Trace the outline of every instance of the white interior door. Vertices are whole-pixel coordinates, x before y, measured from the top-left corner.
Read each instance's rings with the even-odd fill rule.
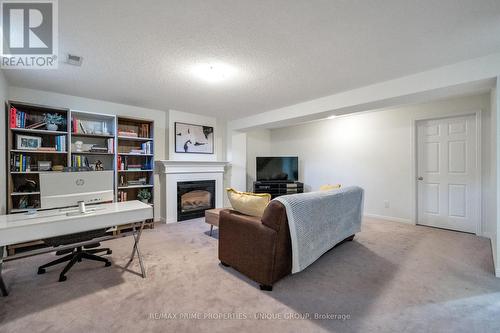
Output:
[[[478,174],[476,127],[475,115],[417,122],[417,154],[418,212],[417,223],[419,224],[467,232],[476,233],[479,217],[479,200],[480,186]]]

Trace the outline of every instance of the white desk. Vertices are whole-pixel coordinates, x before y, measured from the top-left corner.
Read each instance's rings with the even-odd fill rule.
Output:
[[[8,295],[2,276],[2,268],[6,246],[14,244],[59,236],[137,222],[142,222],[139,229],[134,228],[132,234],[134,238],[134,245],[129,264],[137,253],[141,266],[143,277],[146,276],[138,246],[145,220],[153,219],[153,207],[138,201],[109,203],[91,206],[87,206],[87,214],[79,214],[77,208],[39,211],[32,215],[26,214],[0,215],[0,290],[4,296]],[[55,249],[39,251],[39,253],[44,253]],[[112,239],[112,236],[102,240]]]

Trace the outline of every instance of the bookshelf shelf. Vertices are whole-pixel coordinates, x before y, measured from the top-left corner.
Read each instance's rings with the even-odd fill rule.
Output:
[[[138,156],[151,157],[155,155],[151,154],[142,154],[126,153],[120,153],[117,155],[126,156]]]
[[[56,151],[38,150],[25,150],[11,149],[10,152],[13,153],[21,153],[26,154],[30,153],[37,154],[67,154],[67,151]]]
[[[72,155],[105,155],[112,156],[116,155],[114,153],[100,152],[94,152],[84,151],[78,152],[74,151],[76,152],[71,152]]]
[[[91,138],[114,138],[114,135],[97,134],[83,133],[72,133],[71,136],[74,137]]]
[[[132,141],[151,141],[155,140],[153,138],[137,137],[119,136],[118,137],[119,140]]]
[[[57,172],[62,172],[60,171],[11,171],[10,173],[14,175],[32,174],[48,173]]]
[[[15,132],[19,132],[33,134],[52,135],[65,135],[69,132],[65,131],[54,131],[39,129],[16,128],[11,128],[12,131]]]
[[[38,195],[41,193],[38,191],[36,192],[13,192],[12,191],[11,196],[15,196],[32,195]]]
[[[11,209],[10,213],[12,214],[13,213],[20,213],[27,212],[31,209]]]
[[[121,172],[151,172],[155,171],[151,169],[147,169],[145,170],[118,170],[119,174]]]
[[[128,189],[145,188],[151,188],[155,185],[147,184],[143,184],[145,185],[134,185],[122,186],[118,186],[118,189]]]

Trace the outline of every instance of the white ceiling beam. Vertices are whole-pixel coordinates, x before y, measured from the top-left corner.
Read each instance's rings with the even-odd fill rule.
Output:
[[[241,131],[259,128],[271,128],[291,125],[328,116],[333,114],[337,115],[384,108],[417,102],[442,97],[453,94],[482,91],[494,86],[496,78],[500,73],[500,53],[496,53],[487,56],[453,64],[427,71],[355,89],[265,112],[231,121],[228,127],[234,130]]]

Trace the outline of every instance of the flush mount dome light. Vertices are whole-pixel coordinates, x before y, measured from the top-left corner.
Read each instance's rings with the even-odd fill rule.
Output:
[[[197,77],[201,79],[210,83],[216,83],[220,82],[225,81],[233,77],[236,71],[234,67],[223,63],[201,63],[194,65],[192,69],[192,73]]]

